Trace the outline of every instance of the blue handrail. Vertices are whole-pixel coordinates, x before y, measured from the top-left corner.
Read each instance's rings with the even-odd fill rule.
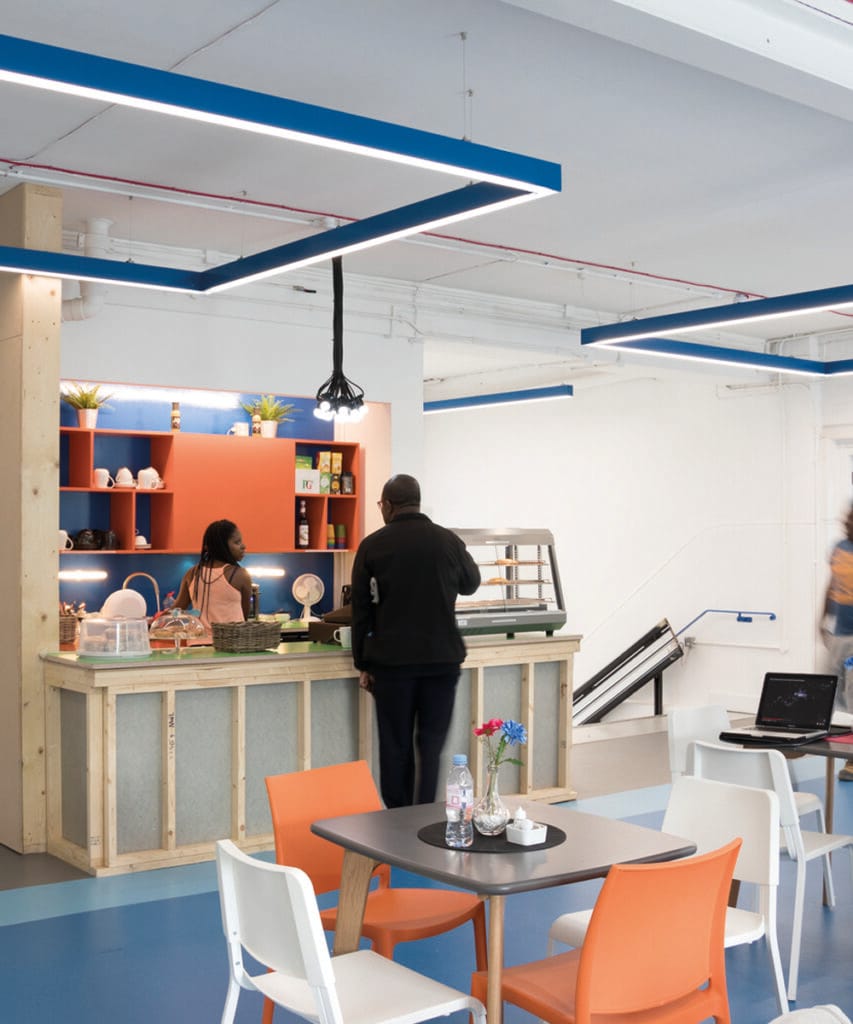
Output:
[[[705,615],[710,613],[717,614],[736,615],[736,622],[752,622],[754,616],[766,616],[770,621],[774,621],[777,617],[775,612],[757,611],[743,611],[728,609],[721,609],[707,608],[695,617],[677,632],[675,636],[679,636]]]

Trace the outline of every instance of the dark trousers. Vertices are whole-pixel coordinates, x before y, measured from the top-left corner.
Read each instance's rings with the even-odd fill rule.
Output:
[[[441,666],[441,671],[432,673],[421,670],[387,669],[372,670],[379,741],[381,794],[387,808],[434,802],[436,795],[440,759],[451,720],[460,670],[458,666]],[[414,793],[417,773],[417,794]]]

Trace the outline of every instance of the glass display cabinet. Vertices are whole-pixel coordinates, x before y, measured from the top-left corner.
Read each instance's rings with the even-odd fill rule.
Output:
[[[476,594],[459,597],[456,604],[456,622],[463,635],[473,635],[501,633],[511,637],[517,632],[544,631],[549,637],[567,622],[552,533],[543,529],[452,529],[464,543],[480,569],[481,585]]]

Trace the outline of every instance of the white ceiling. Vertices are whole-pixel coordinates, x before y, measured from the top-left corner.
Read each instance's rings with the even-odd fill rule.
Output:
[[[420,239],[391,244],[346,257],[347,273],[531,302],[572,326],[727,302],[739,294],[763,296],[850,283],[853,217],[853,5],[847,0],[721,0],[699,5],[670,0],[307,0],[41,0],[36,5],[0,0],[2,32],[280,95],[560,162],[565,179],[562,194],[451,227],[454,240]],[[324,216],[358,217],[447,187],[432,176],[359,158],[155,117],[146,113],[0,84],[0,192],[24,179],[68,185],[64,205],[66,230],[83,232],[88,217],[108,217],[119,258],[151,246],[174,246],[176,262],[198,262],[201,253],[244,254],[322,229]],[[543,380],[578,360],[574,334],[564,351],[434,340],[426,347],[426,377],[499,375],[521,362],[539,366]],[[836,316],[802,329],[849,333],[853,318]]]

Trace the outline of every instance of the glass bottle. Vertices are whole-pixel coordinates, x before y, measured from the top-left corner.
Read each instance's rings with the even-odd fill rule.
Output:
[[[305,499],[301,499],[299,505],[299,511],[297,519],[296,542],[298,548],[306,549],[310,547],[310,538],[309,523],[307,515],[307,505]]]

